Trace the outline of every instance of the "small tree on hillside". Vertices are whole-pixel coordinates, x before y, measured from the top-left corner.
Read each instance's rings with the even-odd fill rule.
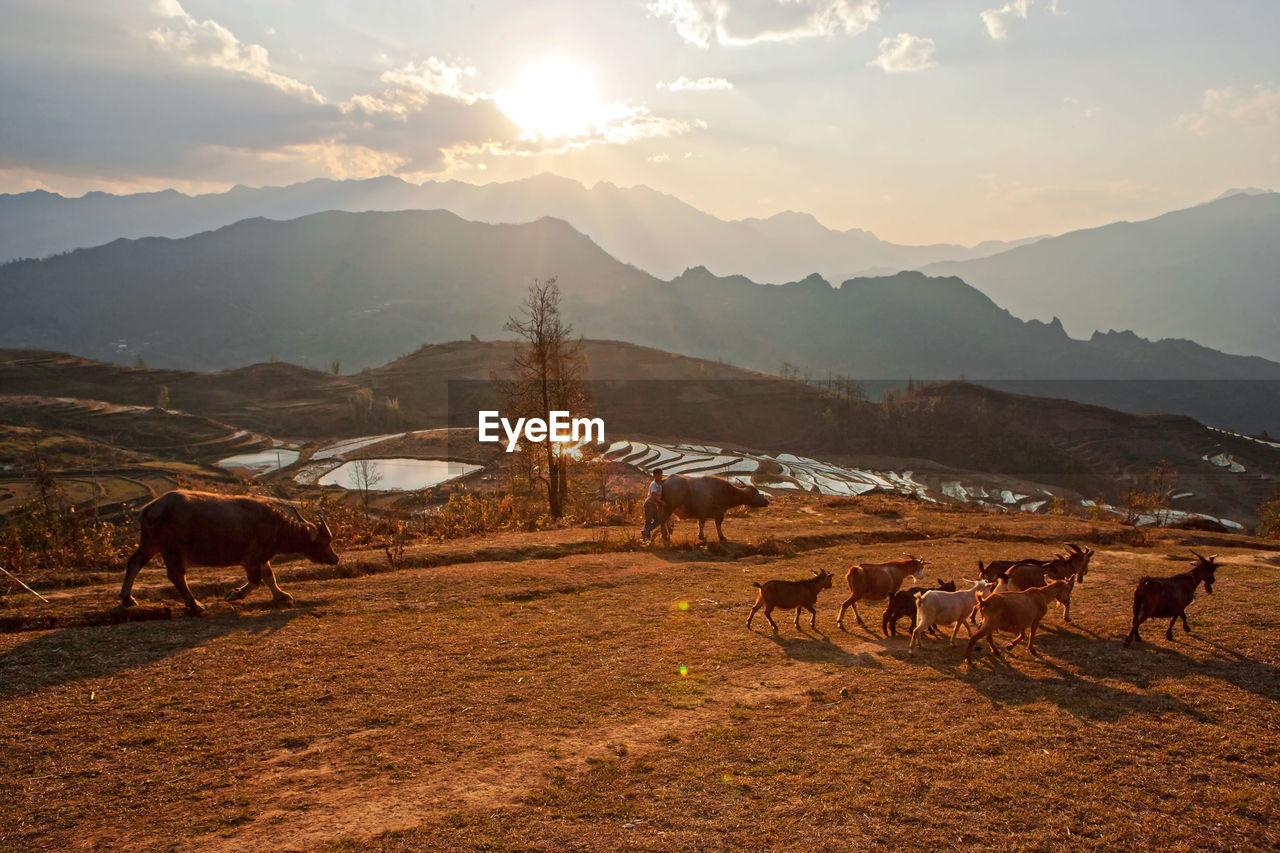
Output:
[[[567,411],[579,416],[586,413],[589,402],[583,377],[586,368],[582,342],[572,338],[572,328],[563,321],[560,312],[561,295],[554,276],[544,281],[535,280],[529,288],[521,316],[509,318],[503,329],[515,333],[519,339],[511,364],[511,379],[498,384],[509,417],[535,417],[549,421],[551,411]],[[563,515],[568,478],[566,448],[547,440],[539,452],[532,448],[522,448],[522,452],[538,452],[540,457],[537,478],[546,484],[549,516],[558,519]]]
[[[383,479],[382,473],[378,470],[375,461],[365,458],[353,461],[349,474],[349,480],[354,489],[360,493],[363,511],[368,515],[371,492],[376,489]]]
[[[1151,516],[1156,527],[1164,527],[1168,522],[1171,511],[1171,500],[1178,474],[1162,459],[1154,468],[1131,480],[1126,492],[1125,509],[1125,522],[1134,525],[1144,516]]]
[[[1259,522],[1257,532],[1258,537],[1273,539],[1280,539],[1280,493],[1258,507]]]

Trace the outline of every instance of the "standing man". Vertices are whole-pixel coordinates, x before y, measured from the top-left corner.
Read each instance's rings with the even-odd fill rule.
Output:
[[[652,472],[653,479],[649,485],[644,507],[645,522],[642,539],[648,540],[653,529],[661,526],[663,522],[662,484],[665,479],[661,468],[655,468]]]

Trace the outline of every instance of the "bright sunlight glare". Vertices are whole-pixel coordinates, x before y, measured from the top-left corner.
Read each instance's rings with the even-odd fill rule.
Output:
[[[523,71],[509,90],[503,88],[496,96],[496,104],[525,133],[542,139],[569,138],[587,135],[601,111],[601,105],[593,76],[585,68],[564,60],[554,59],[530,65]]]

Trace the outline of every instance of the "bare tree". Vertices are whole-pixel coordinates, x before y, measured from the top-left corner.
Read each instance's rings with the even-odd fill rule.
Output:
[[[375,461],[365,458],[353,461],[349,476],[349,480],[354,489],[360,492],[364,513],[368,514],[371,491],[376,489],[383,479],[383,474],[378,469]]]
[[[584,415],[589,402],[583,377],[586,367],[581,339],[574,340],[572,327],[564,323],[560,313],[561,295],[554,276],[544,281],[536,280],[530,285],[521,316],[509,318],[503,329],[520,337],[511,364],[512,379],[498,384],[506,409],[518,417],[535,417],[550,421],[551,411],[565,411]],[[553,518],[562,517],[567,493],[567,449],[548,439],[541,451],[542,461],[537,478],[546,484],[549,515]],[[532,448],[522,448],[522,452],[534,452]]]

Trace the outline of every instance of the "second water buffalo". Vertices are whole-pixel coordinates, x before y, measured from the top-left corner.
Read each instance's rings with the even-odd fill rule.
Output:
[[[740,486],[717,476],[689,476],[673,475],[664,480],[662,494],[662,530],[664,541],[670,542],[668,521],[673,514],[685,519],[697,519],[699,524],[698,540],[705,540],[704,526],[708,519],[714,520],[720,541],[728,541],[722,530],[723,518],[729,509],[742,505],[759,508],[769,506],[769,499],[752,485]]]

